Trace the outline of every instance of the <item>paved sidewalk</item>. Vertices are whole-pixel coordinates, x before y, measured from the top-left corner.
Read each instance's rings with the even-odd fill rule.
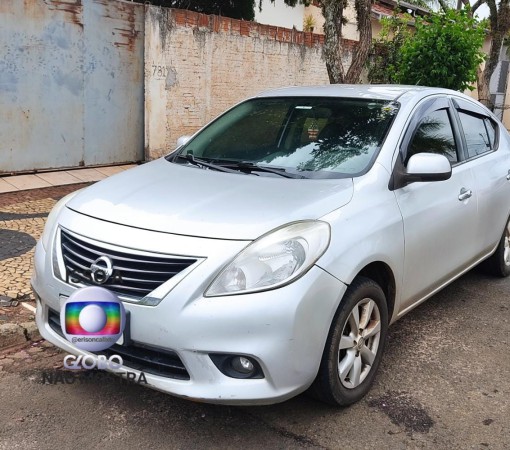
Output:
[[[34,322],[34,297],[30,287],[30,279],[33,268],[33,258],[36,242],[41,236],[47,215],[58,200],[69,193],[136,165],[128,165],[81,169],[18,176],[0,177],[0,360],[5,352],[14,349],[31,341],[38,341],[40,337]]]
[[[110,166],[104,167],[75,169],[63,171],[43,172],[35,174],[25,175],[6,176],[0,177],[0,193],[4,193],[43,188],[48,187],[99,181],[114,174],[136,166],[136,164],[127,164],[129,165]]]

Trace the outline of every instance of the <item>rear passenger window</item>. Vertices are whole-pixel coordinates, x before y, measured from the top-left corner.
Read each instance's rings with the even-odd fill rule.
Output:
[[[493,127],[492,130],[492,138],[486,125],[492,127],[491,123],[486,124],[486,120],[482,117],[473,115],[459,111],[459,116],[464,133],[467,147],[468,157],[472,158],[491,150],[493,146],[495,136]]]
[[[458,162],[458,157],[457,148],[451,124],[448,113],[446,109],[441,109],[428,114],[420,123],[408,147],[405,165],[412,155],[419,153],[436,153],[446,156],[452,165]]]

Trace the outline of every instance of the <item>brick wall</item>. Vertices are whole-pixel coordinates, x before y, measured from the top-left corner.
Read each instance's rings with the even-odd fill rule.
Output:
[[[191,134],[229,107],[247,97],[266,89],[290,85],[308,85],[329,83],[321,52],[324,36],[222,17],[204,15],[189,11],[147,6],[145,30],[145,102],[146,106],[145,147],[147,160],[158,157],[174,148],[178,137],[187,134]],[[348,63],[354,42],[346,42],[344,48],[348,49],[346,59]]]

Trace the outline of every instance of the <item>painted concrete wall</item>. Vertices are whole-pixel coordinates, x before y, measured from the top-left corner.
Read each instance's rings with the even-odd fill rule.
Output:
[[[353,4],[349,2],[344,10],[344,15],[346,19],[346,23],[343,25],[342,32],[343,39],[359,41],[359,33],[357,29],[356,14]],[[312,16],[315,22],[314,33],[324,34],[323,33],[324,18],[320,7],[313,5],[304,8],[304,17]],[[372,22],[372,34],[374,38],[378,37],[381,31],[381,24],[379,19],[372,17],[371,24]]]
[[[143,158],[143,68],[144,6],[129,2],[100,0],[0,0],[0,146],[0,173],[39,169],[69,167],[135,161]]]
[[[173,150],[179,136],[193,133],[226,109],[240,101],[265,89],[291,85],[307,85],[328,83],[326,68],[321,55],[322,36],[215,16],[206,16],[189,11],[165,9],[148,5],[146,12],[145,82],[146,94],[146,123],[145,144],[147,158],[154,158]]]
[[[305,8],[304,5],[297,5],[293,8],[286,5],[283,0],[276,0],[272,2],[269,0],[262,0],[262,11],[259,11],[258,6],[258,0],[255,12],[255,21],[261,24],[265,24],[288,28],[292,29],[294,26],[298,31],[303,31],[303,21]]]

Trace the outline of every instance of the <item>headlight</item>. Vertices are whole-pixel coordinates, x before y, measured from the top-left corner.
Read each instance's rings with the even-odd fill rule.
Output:
[[[67,195],[58,201],[53,208],[49,214],[47,219],[41,239],[42,244],[45,251],[48,251],[51,240],[55,230],[54,230],[57,220],[58,216],[60,212],[68,201],[78,193],[81,189]]]
[[[215,279],[205,293],[206,297],[219,296],[261,291],[275,288],[290,283],[307,272],[310,268],[322,255],[328,247],[330,239],[330,226],[325,222],[309,220],[292,223],[272,231],[256,240],[243,250],[237,256]]]

